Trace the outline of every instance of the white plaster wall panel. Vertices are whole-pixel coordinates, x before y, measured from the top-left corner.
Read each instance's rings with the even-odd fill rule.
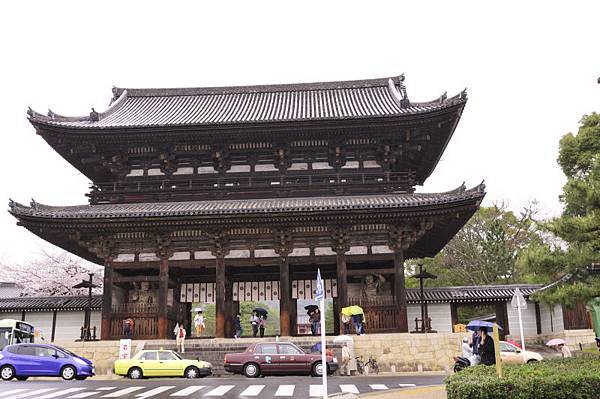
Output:
[[[125,176],[130,177],[136,177],[143,176],[144,172],[143,169],[133,169]]]
[[[199,174],[212,174],[219,173],[211,166],[204,166],[202,167],[198,167],[197,172]]]
[[[58,312],[57,317],[56,340],[67,341],[71,340],[73,341],[80,339],[81,333],[81,327],[83,326],[84,312],[82,311],[76,311],[72,312]]]
[[[527,309],[521,309],[522,314],[523,328],[525,338],[535,337],[537,334],[537,329],[535,307],[535,303],[527,301]],[[519,321],[517,309],[513,309],[510,302],[506,302],[510,336],[516,339],[520,337]]]
[[[119,254],[114,260],[114,262],[131,262],[135,261],[135,254]]]
[[[148,169],[148,176],[157,176],[164,175],[164,173],[158,168],[151,168],[153,169]]]
[[[393,253],[393,252],[388,246],[384,245],[380,246],[372,246],[372,248],[371,249],[373,254],[382,254]]]
[[[308,164],[306,163],[292,163],[292,164],[288,170],[308,170]]]
[[[352,246],[349,251],[348,254],[353,255],[366,255],[368,252],[368,247],[364,246]]]
[[[377,168],[381,167],[376,163],[378,162],[373,160],[363,161],[363,168]]]
[[[102,326],[101,318],[102,314],[101,311],[97,310],[98,311],[92,311],[91,316],[91,325],[92,329],[95,325],[96,329],[96,334],[97,338],[101,338],[101,324]],[[57,333],[56,339],[58,339],[58,335]]]
[[[329,247],[319,247],[315,248],[315,255],[318,256],[323,256],[336,255],[336,253]]]
[[[318,170],[333,169],[328,163],[329,162],[314,162],[312,165],[312,169],[314,170]]]
[[[291,256],[310,256],[310,248],[294,248],[294,250],[288,255]]]
[[[349,161],[341,168],[344,169],[355,169],[359,168],[359,162],[357,161]]]
[[[421,310],[420,305],[407,305],[407,311],[408,327],[409,331],[413,331],[415,328],[415,318],[421,318]]]
[[[176,252],[168,259],[171,260],[189,260],[190,258],[190,252],[185,251],[183,252]]]
[[[194,170],[194,168],[192,167],[180,167],[172,174],[177,175],[186,175],[193,174]]]
[[[438,332],[452,332],[452,321],[451,317],[450,304],[446,303],[440,304],[428,304],[428,314],[432,321],[432,329]]]
[[[197,259],[216,259],[216,258],[212,253],[211,251],[195,251],[194,254],[194,258]]]
[[[157,261],[160,259],[153,253],[140,253],[139,256],[139,260],[142,261]]]
[[[279,169],[275,168],[273,164],[259,164],[255,166],[255,170],[256,172],[269,171],[276,171]]]
[[[34,325],[35,331],[40,331],[41,336],[35,338],[39,340],[43,337],[45,338],[45,342],[50,342],[52,333],[52,326],[53,312],[26,312],[26,321]],[[83,326],[83,313],[81,313],[81,323]],[[56,337],[57,339],[59,331],[57,324]]]
[[[229,173],[241,173],[250,172],[251,168],[251,166],[249,165],[232,165],[230,169],[226,172]]]
[[[273,257],[277,257],[278,256],[276,253],[274,249],[257,249],[254,254],[255,258]]]
[[[250,256],[250,250],[231,250],[228,255],[225,256],[225,258],[249,258]]]

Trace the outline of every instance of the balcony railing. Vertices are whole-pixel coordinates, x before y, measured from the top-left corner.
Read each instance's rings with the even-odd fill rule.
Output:
[[[273,192],[292,191],[296,194],[300,191],[325,192],[342,188],[352,188],[366,190],[375,187],[379,189],[384,186],[409,190],[416,184],[416,176],[414,172],[381,172],[345,173],[326,173],[316,172],[312,174],[263,174],[259,173],[234,176],[210,175],[195,175],[191,178],[184,178],[176,177],[160,179],[150,178],[132,178],[117,182],[105,183],[95,183],[89,196],[92,203],[105,202],[112,202],[111,198],[115,196],[132,196],[148,194],[159,194],[184,195],[208,193]]]
[[[158,313],[159,309],[159,305],[155,303],[151,304],[143,303],[126,303],[122,304],[112,304],[112,312],[114,313],[130,315],[133,314],[154,314]],[[178,304],[175,304],[167,306],[167,310],[169,313],[178,312],[180,305]]]

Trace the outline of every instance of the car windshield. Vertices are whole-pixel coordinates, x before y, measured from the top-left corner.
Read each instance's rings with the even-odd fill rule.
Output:
[[[78,357],[80,357],[79,356],[72,352],[68,350],[61,347],[55,346],[53,347],[57,349],[57,350],[63,352],[69,356]]]
[[[182,360],[182,358],[179,354],[175,352],[171,352],[173,356],[179,360]]]

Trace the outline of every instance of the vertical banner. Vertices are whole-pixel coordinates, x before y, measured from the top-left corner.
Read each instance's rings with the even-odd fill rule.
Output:
[[[315,282],[315,300],[320,302],[320,308],[321,306],[320,315],[321,348],[321,352],[322,380],[322,389],[323,399],[327,399],[327,370],[328,370],[326,358],[326,344],[325,335],[326,331],[325,318],[325,293],[323,281],[321,277],[320,269],[319,267],[317,275],[317,279]]]
[[[119,359],[122,360],[126,360],[130,359],[131,355],[131,348],[132,340],[130,339],[122,339],[120,340],[119,351]]]

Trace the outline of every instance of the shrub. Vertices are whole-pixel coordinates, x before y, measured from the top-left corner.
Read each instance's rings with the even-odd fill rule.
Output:
[[[447,399],[583,399],[600,398],[600,358],[572,358],[551,360],[523,365],[503,365],[503,378],[499,379],[496,374],[495,367],[485,366],[470,367],[446,379]]]

